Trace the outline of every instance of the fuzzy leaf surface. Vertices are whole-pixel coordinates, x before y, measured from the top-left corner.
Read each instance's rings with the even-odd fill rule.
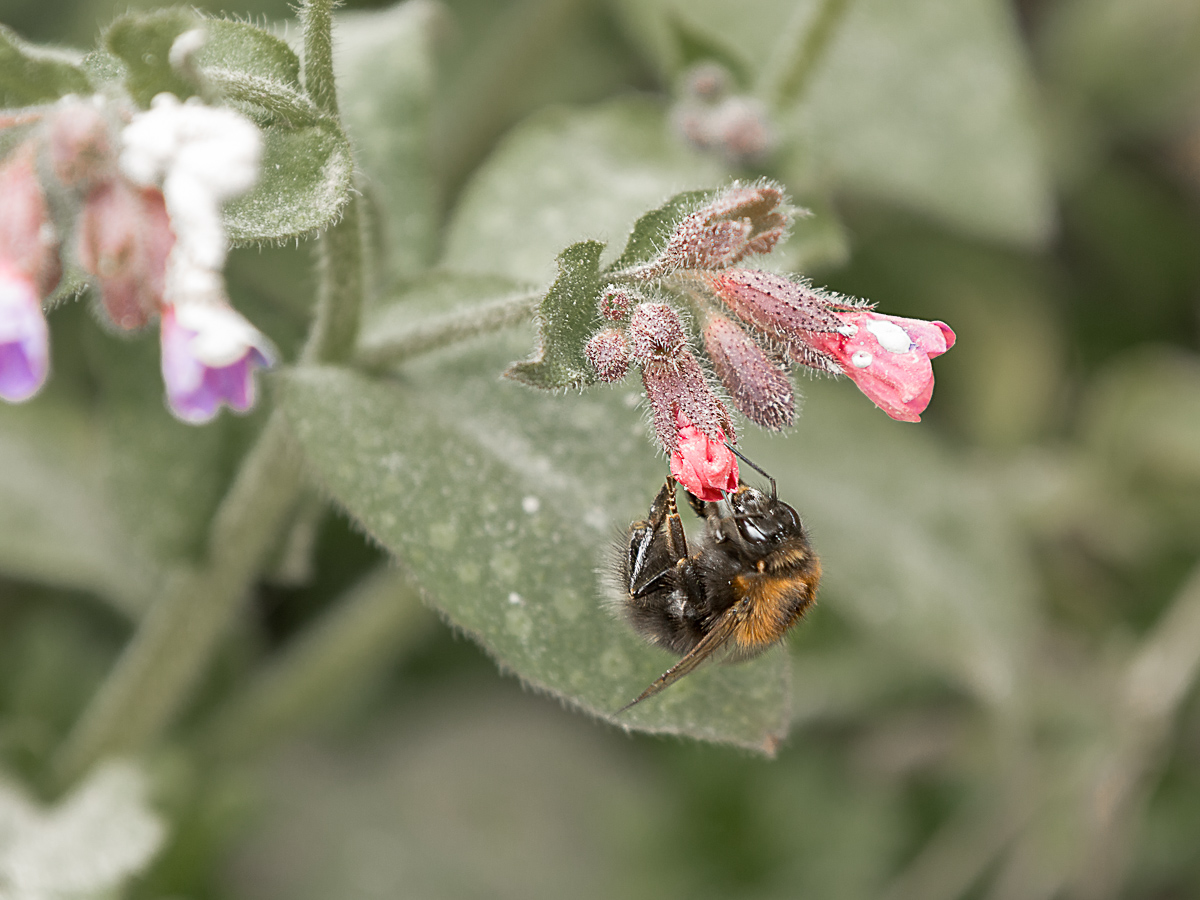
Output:
[[[644,512],[665,471],[648,448],[634,392],[605,391],[584,398],[529,391],[495,378],[496,370],[528,337],[520,334],[429,354],[401,368],[394,384],[331,368],[296,370],[283,383],[282,403],[314,475],[357,522],[414,571],[435,606],[526,682],[626,728],[683,734],[771,751],[785,728],[789,670],[783,653],[776,650],[746,665],[706,667],[618,718],[612,714],[672,664],[672,656],[648,647],[606,608],[608,593],[596,571],[606,567],[615,533]]]
[[[549,264],[566,244],[586,239],[617,240],[627,234],[640,215],[681,191],[711,187],[726,179],[722,167],[684,147],[669,131],[663,107],[647,99],[620,99],[587,109],[552,109],[534,116],[512,131],[469,183],[453,216],[441,265],[448,269],[499,274],[533,284],[547,284],[555,275]]]
[[[569,247],[558,255],[559,275],[539,306],[539,347],[533,359],[512,364],[504,373],[509,377],[534,387],[549,389],[584,386],[595,381],[594,371],[584,356],[584,348],[588,340],[602,325],[603,321],[598,311],[597,302],[600,286],[599,261],[605,245],[597,241],[582,241]]]
[[[428,265],[433,255],[437,213],[435,181],[430,168],[429,125],[435,74],[432,41],[439,8],[429,1],[410,1],[383,10],[342,14],[335,21],[335,69],[338,73],[340,114],[351,136],[357,163],[366,177],[365,192],[379,209],[380,241],[387,271],[392,278],[410,275]]]
[[[50,102],[70,93],[85,94],[90,92],[89,81],[80,65],[81,56],[64,51],[37,47],[22,40],[8,28],[0,25],[0,109],[26,106]]]
[[[323,121],[319,124],[293,129],[277,124],[264,129],[264,150],[258,183],[249,193],[229,203],[224,210],[225,223],[232,241],[236,244],[283,240],[302,236],[321,229],[336,219],[349,196],[353,174],[353,164],[349,146],[343,134],[332,122]]]

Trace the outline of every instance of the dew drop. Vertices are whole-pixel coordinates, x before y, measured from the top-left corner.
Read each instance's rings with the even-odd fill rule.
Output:
[[[850,360],[853,366],[857,368],[865,368],[871,365],[873,358],[872,354],[864,350],[859,350],[852,355]]]
[[[892,322],[879,320],[874,320],[867,324],[867,329],[877,340],[882,348],[892,353],[905,353],[911,348],[912,342],[910,337],[904,329]]]

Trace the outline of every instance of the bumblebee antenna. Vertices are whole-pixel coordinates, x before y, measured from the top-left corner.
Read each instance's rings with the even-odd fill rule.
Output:
[[[733,446],[726,440],[725,445],[733,454],[760,474],[768,479],[770,483],[772,492],[772,500],[777,500],[777,491],[775,479],[758,465],[748,458]]]

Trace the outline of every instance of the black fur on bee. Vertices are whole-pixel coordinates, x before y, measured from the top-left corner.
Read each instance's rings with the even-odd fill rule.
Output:
[[[734,661],[751,658],[780,640],[814,603],[821,569],[798,514],[790,505],[776,498],[773,479],[770,497],[742,483],[721,502],[704,502],[685,491],[691,509],[704,521],[704,530],[690,554],[676,502],[676,481],[669,476],[650,508],[646,519],[631,524],[617,564],[625,615],[636,630],[652,642],[683,657],[622,711],[663,690],[716,653]]]

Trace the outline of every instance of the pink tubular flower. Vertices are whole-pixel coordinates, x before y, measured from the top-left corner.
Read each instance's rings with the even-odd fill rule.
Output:
[[[676,420],[678,431],[676,447],[670,458],[670,474],[691,493],[701,500],[714,502],[722,499],[725,492],[736,490],[739,482],[737,459],[721,439],[715,439],[697,428],[681,413],[677,413]]]
[[[33,280],[5,265],[0,265],[0,398],[10,402],[22,402],[33,396],[45,382],[49,366],[49,346],[47,325]]]
[[[190,303],[164,306],[161,327],[162,367],[168,404],[175,415],[186,422],[197,424],[211,421],[223,402],[239,413],[249,410],[255,402],[253,368],[273,365],[273,353],[265,337],[232,308],[221,304]]]
[[[835,332],[810,332],[801,337],[806,347],[832,358],[844,373],[853,380],[862,392],[890,417],[898,421],[917,422],[930,401],[935,383],[930,359],[952,348],[957,337],[945,323],[889,316],[864,309],[850,309],[833,312],[844,324]],[[793,349],[793,358],[804,363],[804,346]]]

